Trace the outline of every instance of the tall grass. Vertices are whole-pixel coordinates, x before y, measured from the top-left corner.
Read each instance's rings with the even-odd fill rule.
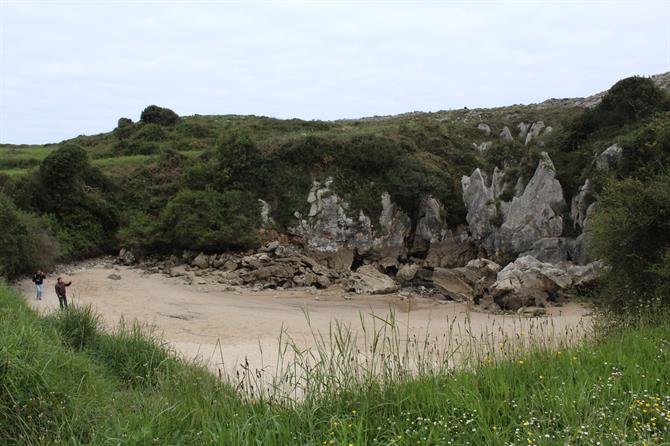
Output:
[[[0,444],[129,444],[310,445],[575,444],[669,444],[670,435],[670,326],[651,324],[612,331],[596,342],[588,339],[576,345],[547,339],[535,345],[530,340],[529,325],[504,344],[496,334],[490,339],[471,333],[472,350],[467,349],[467,328],[454,325],[450,337],[465,353],[471,352],[465,368],[453,367],[459,361],[443,347],[432,345],[435,339],[408,339],[393,319],[375,319],[365,338],[350,327],[335,323],[327,334],[313,333],[320,340],[313,351],[304,351],[283,334],[284,359],[297,359],[298,363],[279,367],[276,376],[292,378],[300,386],[292,393],[259,393],[255,379],[248,375],[240,390],[199,366],[181,361],[155,337],[145,336],[139,328],[126,324],[110,334],[97,329],[90,342],[70,344],[62,335],[53,319],[42,319],[29,310],[17,294],[0,287]],[[70,321],[95,317],[84,309],[71,308]],[[475,350],[476,343],[494,345],[496,350]]]

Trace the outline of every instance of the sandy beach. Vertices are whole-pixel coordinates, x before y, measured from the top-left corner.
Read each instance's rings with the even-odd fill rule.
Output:
[[[454,327],[462,334],[467,330],[470,337],[484,336],[494,330],[508,336],[522,335],[533,337],[570,335],[578,339],[589,324],[588,309],[576,303],[548,308],[545,317],[527,318],[516,315],[496,315],[477,311],[475,307],[463,303],[439,301],[428,298],[409,298],[399,295],[370,296],[366,295],[348,295],[338,288],[319,291],[312,289],[274,290],[255,291],[243,288],[232,288],[202,280],[188,286],[183,280],[120,266],[94,266],[72,267],[69,275],[63,274],[64,280],[73,282],[68,291],[70,302],[76,305],[90,304],[96,309],[108,329],[114,329],[121,319],[141,322],[159,335],[184,357],[201,360],[214,371],[232,372],[246,360],[254,368],[273,367],[277,359],[278,339],[283,330],[301,347],[314,347],[313,331],[326,333],[335,320],[350,326],[353,332],[361,332],[361,319],[368,327],[380,321],[372,316],[387,318],[394,312],[400,332],[409,337],[439,337]],[[34,285],[27,279],[18,284],[29,303],[41,313],[58,310],[58,300],[53,289],[56,277],[52,274],[45,283],[45,295],[43,301],[34,300]],[[121,277],[118,281],[107,277],[116,273]]]

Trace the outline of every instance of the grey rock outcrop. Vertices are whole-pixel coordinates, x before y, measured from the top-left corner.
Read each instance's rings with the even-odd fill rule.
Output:
[[[490,136],[491,132],[491,128],[488,124],[484,123],[479,123],[476,128],[483,132],[486,136]]]
[[[489,188],[484,174],[477,168],[470,177],[463,177],[462,182],[464,202],[467,210],[466,219],[471,235],[490,257],[509,257],[530,250],[535,242],[543,238],[560,237],[563,230],[563,221],[561,215],[566,206],[561,185],[555,177],[555,168],[548,155],[544,151],[532,178],[519,195],[521,189],[517,183],[515,195],[509,203],[500,200],[501,194],[511,186],[505,184],[503,171],[496,169]]]
[[[522,122],[517,125],[517,129],[518,133],[517,134],[520,141],[524,142],[526,139],[530,125],[524,122]]]
[[[508,127],[506,125],[501,131],[499,135],[500,139],[501,139],[505,142],[513,142],[513,138],[511,133]]]
[[[534,139],[537,139],[541,132],[545,127],[545,123],[542,121],[535,121],[530,127],[525,137],[524,144],[527,145]]]
[[[577,193],[573,198],[571,202],[571,213],[570,213],[573,223],[576,228],[583,228],[589,206],[593,203],[593,187],[589,179],[586,179],[583,185],[581,185]]]
[[[360,294],[388,294],[396,292],[399,288],[399,284],[391,278],[377,270],[373,265],[364,265],[351,275],[351,283],[348,288]]]
[[[576,287],[590,286],[598,276],[603,266],[598,262],[583,266],[569,264],[555,265],[541,261],[528,255],[520,257],[497,273],[496,281],[489,288],[489,295],[502,309],[515,310],[525,306],[544,306],[548,300],[554,299]]]
[[[467,263],[464,267],[460,267],[448,269],[444,268],[435,268],[431,278],[433,285],[450,299],[462,301],[477,301],[480,296],[485,293],[489,286],[495,282],[497,274],[501,267],[496,263],[486,259],[474,259]]]
[[[364,256],[386,267],[399,265],[399,260],[407,255],[407,240],[412,230],[412,221],[397,205],[392,202],[389,193],[384,193],[381,197],[382,210],[379,220],[379,230],[375,232],[369,217],[360,211],[356,220],[347,216],[348,204],[329,189],[333,181],[330,177],[325,183],[315,182],[308,196],[310,210],[307,219],[301,219],[294,232],[304,240],[308,254],[332,268],[340,270],[349,270],[355,256]]]
[[[444,205],[437,200],[429,196],[422,199],[419,209],[419,214],[410,251],[410,255],[425,259],[426,266],[435,267],[451,267],[465,264],[469,260],[476,256],[476,250],[472,240],[464,227],[458,227],[453,230],[448,229],[444,221]]]
[[[621,159],[623,154],[623,149],[617,144],[613,144],[606,149],[599,155],[596,157],[595,164],[597,170],[608,171],[613,169],[617,166]]]
[[[191,266],[193,266],[197,267],[201,269],[205,269],[209,267],[209,257],[203,253],[200,253],[199,255],[194,258],[191,262]]]
[[[556,170],[551,160],[546,152],[542,152],[540,161],[532,178],[526,186],[522,195],[518,197],[514,197],[510,203],[503,203],[502,208],[504,220],[499,233],[499,246],[502,251],[508,253],[520,253],[530,249],[537,240],[547,237],[559,237],[563,230],[563,221],[561,215],[566,206],[561,185],[556,178]]]

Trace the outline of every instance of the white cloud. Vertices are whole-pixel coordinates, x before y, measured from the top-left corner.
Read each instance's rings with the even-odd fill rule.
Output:
[[[629,75],[668,71],[668,10],[663,2],[536,2],[381,2],[346,3],[324,2],[208,3],[52,3],[3,3],[0,7],[0,64],[0,142],[53,142],[80,134],[111,130],[119,116],[137,117],[144,106],[154,103],[174,108],[180,114],[250,113],[288,117],[331,119],[426,110],[525,103],[551,98],[592,94]]]

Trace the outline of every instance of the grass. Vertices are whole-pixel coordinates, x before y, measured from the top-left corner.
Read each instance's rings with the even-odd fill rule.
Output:
[[[91,310],[75,308],[46,317],[37,316],[13,290],[0,286],[0,444],[103,444],[332,445],[552,444],[668,444],[670,438],[670,328],[667,323],[613,331],[605,338],[555,349],[543,344],[523,351],[503,349],[504,354],[486,357],[466,369],[441,369],[420,374],[390,373],[386,380],[370,375],[362,381],[340,381],[337,373],[321,373],[340,366],[355,367],[354,362],[340,362],[351,354],[347,327],[335,326],[331,334],[338,340],[335,359],[329,357],[333,350],[313,353],[309,379],[318,380],[328,393],[305,394],[298,402],[265,397],[255,398],[246,389],[242,392],[198,366],[180,361],[160,340],[141,331],[137,326],[123,324],[111,334],[101,330]],[[404,357],[390,321],[381,322],[370,338],[387,347],[377,362],[382,367]],[[288,340],[283,345],[296,347]]]

